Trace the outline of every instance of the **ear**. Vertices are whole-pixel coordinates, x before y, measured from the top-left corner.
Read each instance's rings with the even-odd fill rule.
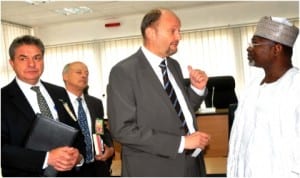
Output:
[[[274,45],[274,51],[273,51],[275,56],[277,56],[282,52],[283,48],[281,44],[277,43]]]
[[[68,74],[64,73],[63,76],[63,81],[65,82],[68,78]]]
[[[145,33],[146,34],[146,38],[150,39],[154,39],[155,31],[155,29],[154,28],[150,26],[151,27],[146,28]]]
[[[9,62],[12,68],[14,68],[14,62],[11,58],[9,61]]]

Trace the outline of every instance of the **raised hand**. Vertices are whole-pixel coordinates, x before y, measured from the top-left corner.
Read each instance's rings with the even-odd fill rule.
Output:
[[[207,84],[208,78],[205,72],[201,70],[197,69],[194,69],[190,66],[188,66],[189,75],[191,84],[192,85],[197,88],[201,90],[205,88],[206,84]]]

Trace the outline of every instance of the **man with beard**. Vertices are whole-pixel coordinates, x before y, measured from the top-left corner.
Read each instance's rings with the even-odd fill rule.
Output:
[[[109,83],[107,90],[108,94],[108,115],[111,132],[113,136],[122,146],[122,176],[138,177],[143,176],[181,176],[205,176],[205,167],[201,150],[208,144],[209,136],[205,133],[198,131],[194,111],[198,109],[205,97],[207,92],[205,87],[208,79],[207,75],[202,70],[196,70],[189,66],[189,71],[191,86],[185,86],[181,69],[177,61],[169,57],[177,52],[177,47],[181,37],[180,32],[181,23],[179,19],[172,11],[165,9],[154,9],[145,15],[141,24],[141,30],[143,38],[143,45],[136,53],[114,66],[110,72]]]
[[[230,143],[227,172],[227,177],[299,177],[300,173],[300,102],[299,98],[300,90],[300,71],[292,65],[292,59],[293,46],[298,34],[299,29],[283,18],[267,17],[262,17],[258,24],[251,43],[248,48],[248,58],[252,66],[258,67],[263,69],[264,75],[256,78],[245,91],[244,95],[241,98],[235,116],[230,138]]]

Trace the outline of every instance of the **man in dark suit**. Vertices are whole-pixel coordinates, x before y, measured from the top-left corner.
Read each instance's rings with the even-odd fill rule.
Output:
[[[30,88],[33,86],[39,86],[41,92],[49,108],[53,119],[58,120],[71,126],[78,129],[78,124],[72,120],[64,108],[62,101],[70,104],[67,93],[64,88],[47,83],[40,80],[44,67],[44,46],[41,40],[32,36],[26,35],[17,38],[13,41],[9,49],[10,58],[9,62],[16,74],[16,78],[9,84],[1,89],[1,164],[3,176],[14,176],[18,177],[29,176],[40,176],[44,175],[44,171],[48,166],[52,166],[58,172],[57,176],[65,176],[72,175],[71,170],[79,164],[82,159],[80,152],[77,148],[82,147],[83,142],[80,141],[80,136],[77,137],[73,146],[66,146],[60,147],[47,151],[37,151],[25,148],[26,139],[31,129],[33,122],[36,118],[36,113],[41,113],[37,98],[37,93]]]
[[[92,96],[88,95],[88,92],[84,93],[88,86],[88,78],[89,72],[87,67],[84,63],[77,61],[79,62],[73,62],[66,65],[63,70],[63,78],[65,85],[67,91],[73,107],[78,119],[78,103],[77,99],[78,97],[82,98],[82,102],[87,118],[90,136],[96,133],[100,128],[100,135],[104,142],[104,152],[100,154],[96,155],[94,149],[91,150],[95,156],[92,162],[86,163],[78,169],[76,176],[91,177],[110,176],[110,168],[112,160],[114,153],[113,141],[109,131],[106,127],[103,120],[104,115],[103,106],[101,100]],[[99,122],[104,125],[95,124],[94,123]]]
[[[108,114],[111,132],[113,136],[122,146],[122,176],[181,176],[205,176],[205,168],[201,150],[208,144],[209,136],[205,133],[198,131],[194,111],[199,108],[206,94],[207,75],[202,70],[194,70],[189,65],[189,71],[191,86],[184,86],[184,80],[178,62],[169,57],[177,51],[177,46],[180,39],[180,20],[172,11],[165,9],[154,9],[144,16],[141,26],[141,31],[143,36],[144,44],[136,53],[114,66],[111,71],[109,79],[108,91]],[[166,80],[166,65],[167,67],[168,80]],[[171,81],[172,89],[168,90],[170,83]],[[180,106],[175,108],[173,107],[178,105],[178,101]],[[176,97],[173,97],[176,92]]]

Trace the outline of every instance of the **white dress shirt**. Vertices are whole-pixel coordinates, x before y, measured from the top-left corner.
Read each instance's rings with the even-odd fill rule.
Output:
[[[193,118],[191,113],[188,108],[187,104],[182,93],[175,80],[173,75],[167,66],[167,70],[167,71],[169,79],[174,89],[179,102],[189,131],[189,133],[191,133],[195,132],[195,129],[193,123]],[[161,70],[159,66],[162,61],[165,60],[167,65],[168,61],[154,54],[147,49],[143,46],[142,45],[141,49],[146,57],[146,58],[150,64],[158,78],[163,86],[164,85],[163,76]],[[181,141],[178,151],[180,153],[182,153],[184,149],[185,140],[183,135]],[[200,90],[196,88],[191,86],[194,91],[200,96],[204,95],[205,90]]]
[[[36,92],[31,89],[32,86],[39,86],[40,90],[48,105],[52,115],[55,120],[59,119],[58,118],[58,114],[54,103],[47,91],[40,81],[38,81],[38,83],[34,85],[31,85],[22,81],[16,77],[16,81],[18,85],[22,91],[35,113],[41,113],[38,103],[37,99],[37,95]]]

